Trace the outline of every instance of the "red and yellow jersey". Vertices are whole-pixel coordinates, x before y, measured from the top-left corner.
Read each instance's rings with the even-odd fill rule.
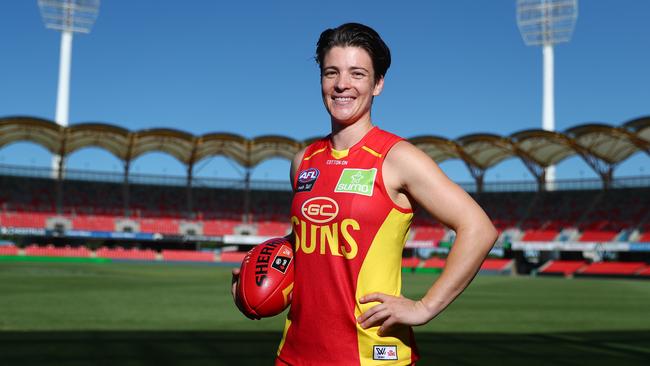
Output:
[[[378,327],[362,329],[355,319],[376,304],[360,304],[358,298],[375,291],[397,296],[401,293],[401,259],[413,213],[394,204],[386,191],[382,177],[382,162],[390,148],[402,138],[374,127],[356,144],[348,150],[338,151],[333,149],[329,138],[316,141],[306,149],[294,181],[294,196],[291,209],[291,220],[295,237],[295,279],[291,306],[278,352],[278,364],[303,365],[409,365],[418,359],[411,327],[401,327],[389,336],[377,336]]]

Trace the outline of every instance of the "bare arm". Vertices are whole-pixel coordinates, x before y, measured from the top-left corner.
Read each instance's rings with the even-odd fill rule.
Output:
[[[365,296],[361,299],[362,303],[377,301],[382,302],[360,316],[359,321],[363,327],[381,325],[380,334],[394,324],[421,325],[431,320],[447,307],[470,283],[496,239],[497,233],[488,217],[476,202],[463,190],[446,177],[437,165],[428,156],[408,142],[398,142],[387,155],[383,168],[385,185],[394,202],[403,207],[410,207],[413,200],[435,218],[455,231],[457,235],[443,272],[421,300],[417,301],[376,293]]]

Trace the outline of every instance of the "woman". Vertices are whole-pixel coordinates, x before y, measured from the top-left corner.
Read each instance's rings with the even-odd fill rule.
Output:
[[[323,31],[317,45],[316,57],[321,73],[321,91],[324,104],[331,118],[331,134],[300,151],[292,162],[291,175],[294,191],[291,213],[295,254],[295,278],[292,303],[275,365],[364,365],[368,364],[413,365],[418,358],[411,327],[427,323],[447,307],[469,284],[496,239],[496,231],[482,209],[460,188],[448,179],[428,156],[408,142],[373,125],[371,115],[373,99],[383,91],[385,74],[390,64],[390,51],[375,30],[360,24],[351,23]],[[453,230],[457,234],[444,271],[421,299],[411,300],[401,296],[401,255],[416,204]]]

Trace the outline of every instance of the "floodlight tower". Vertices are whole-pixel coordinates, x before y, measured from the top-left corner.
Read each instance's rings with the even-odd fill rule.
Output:
[[[517,0],[517,23],[523,39],[526,45],[542,46],[543,52],[543,96],[542,129],[551,131],[555,130],[554,91],[554,58],[553,45],[557,43],[568,42],[572,35],[578,15],[578,0]],[[550,190],[554,189],[555,167],[550,165],[546,170],[546,188]]]
[[[99,10],[100,0],[38,0],[38,3],[42,18],[47,28],[61,31],[60,59],[56,111],[55,121],[60,125],[64,126],[68,126],[69,110],[69,92],[71,59],[72,43],[73,33],[89,33],[96,19]],[[57,176],[61,173],[61,157],[57,155],[53,159],[53,170]]]

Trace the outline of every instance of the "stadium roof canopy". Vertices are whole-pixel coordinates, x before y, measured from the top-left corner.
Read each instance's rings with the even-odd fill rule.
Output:
[[[188,167],[188,178],[191,179],[193,165],[207,157],[221,155],[230,158],[246,168],[251,168],[270,158],[278,157],[290,160],[302,148],[316,139],[297,140],[284,136],[269,135],[248,139],[238,135],[226,133],[210,133],[198,136],[179,130],[159,128],[131,131],[115,125],[104,123],[82,123],[64,127],[57,124],[53,121],[32,117],[17,116],[0,118],[0,148],[17,141],[29,141],[43,146],[53,154],[66,156],[84,147],[98,147],[108,151],[124,162],[127,175],[131,161],[148,152],[163,152],[171,155]],[[546,168],[574,155],[582,157],[590,167],[600,175],[605,187],[609,186],[615,167],[636,152],[643,151],[650,156],[650,116],[629,121],[619,126],[597,123],[582,124],[570,128],[563,132],[556,132],[534,129],[517,132],[509,136],[500,136],[492,134],[471,134],[452,140],[437,136],[418,136],[408,140],[421,149],[438,163],[451,159],[460,159],[467,165],[480,191],[486,170],[509,158],[520,158],[536,179],[543,190]]]

